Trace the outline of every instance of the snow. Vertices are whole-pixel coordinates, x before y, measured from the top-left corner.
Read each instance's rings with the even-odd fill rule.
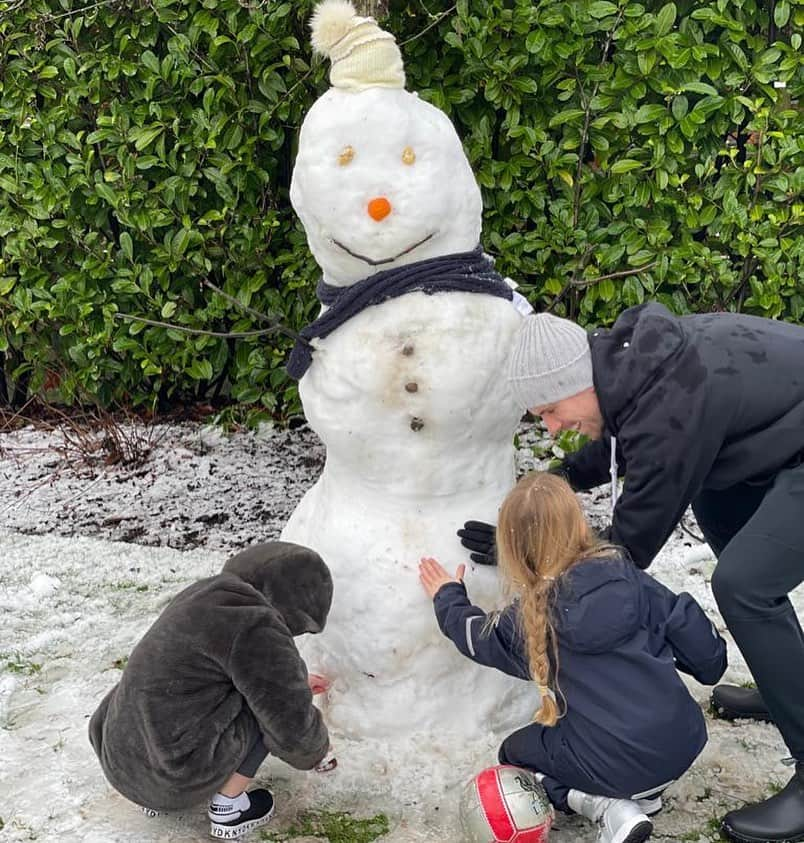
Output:
[[[194,580],[217,571],[231,553],[251,542],[277,538],[283,522],[320,470],[322,447],[308,428],[222,434],[195,424],[162,427],[160,440],[143,467],[86,466],[53,456],[60,436],[26,428],[0,437],[0,570],[0,786],[3,841],[183,843],[205,839],[206,823],[202,807],[184,814],[148,819],[107,785],[86,736],[87,721],[105,692],[116,682],[128,653],[173,595]],[[279,808],[269,828],[287,828],[299,811],[311,808],[351,811],[356,817],[388,812],[393,830],[383,839],[395,843],[457,843],[456,807],[461,787],[471,774],[495,763],[497,741],[478,721],[474,740],[445,749],[421,738],[401,757],[380,741],[354,741],[333,735],[340,766],[328,775],[298,772],[269,757],[257,780],[274,788]],[[757,723],[732,724],[709,719],[710,741],[690,772],[667,791],[666,808],[655,820],[654,840],[716,838],[711,820],[787,781],[791,771],[780,762],[788,753],[774,727]],[[650,570],[671,588],[692,593],[724,632],[708,583],[715,563],[707,547],[678,529]],[[593,843],[594,831],[583,819],[559,816],[552,836],[555,843]],[[529,448],[544,442],[533,427],[521,428],[518,471],[546,466]],[[608,513],[608,493],[600,490],[582,497],[592,522],[603,524]],[[726,680],[740,683],[750,677],[728,633],[730,666]],[[710,690],[689,682],[693,695],[705,707]],[[131,529],[137,534],[137,544],[115,540]],[[800,613],[804,610],[804,593],[793,598]],[[126,523],[113,520],[110,513],[126,513]],[[422,612],[432,612],[422,592]]]

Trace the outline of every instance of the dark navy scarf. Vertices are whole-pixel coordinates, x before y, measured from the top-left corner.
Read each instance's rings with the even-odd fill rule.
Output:
[[[313,350],[308,342],[315,337],[325,337],[366,308],[405,294],[418,291],[428,294],[445,291],[458,291],[485,294],[512,300],[512,289],[494,269],[491,259],[484,255],[479,245],[474,251],[448,255],[420,261],[397,268],[380,272],[347,287],[328,285],[322,279],[317,288],[317,297],[329,310],[300,331],[301,340],[297,340],[287,363],[288,374],[298,381],[311,365]]]

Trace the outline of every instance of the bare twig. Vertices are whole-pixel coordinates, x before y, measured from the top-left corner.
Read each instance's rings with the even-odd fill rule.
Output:
[[[276,326],[267,329],[238,332],[219,332],[196,329],[157,320],[153,320],[129,314],[121,313],[116,313],[115,317],[121,319],[140,322],[148,325],[167,328],[190,334],[226,338],[243,338],[267,335],[278,331],[282,333],[289,332],[292,336],[297,337],[289,329],[285,329],[280,326]]]
[[[679,526],[683,532],[684,532],[701,544],[706,543],[706,539],[702,536],[697,534],[686,525],[683,519],[679,522]]]
[[[571,278],[568,284],[574,287],[585,288],[594,285],[602,281],[630,276],[644,272],[652,268],[658,264],[655,261],[648,264],[632,269],[620,271],[603,275],[588,279]]]
[[[241,310],[246,313],[253,316],[260,321],[268,323],[273,326],[277,325],[276,320],[271,317],[243,304],[235,297],[227,293],[218,287],[206,278],[204,278],[201,283],[218,294],[227,301],[233,304]]]
[[[71,10],[67,12],[56,15],[47,14],[44,18],[48,21],[52,21],[67,17],[75,16],[99,7],[117,4],[121,0],[100,0],[100,1],[81,8]]]
[[[457,9],[457,4],[455,4],[450,7],[441,13],[429,24],[416,34],[398,44],[401,47],[417,39],[439,23]]]

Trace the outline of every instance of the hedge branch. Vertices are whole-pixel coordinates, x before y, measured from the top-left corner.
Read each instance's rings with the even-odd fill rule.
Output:
[[[633,269],[619,271],[599,276],[589,279],[581,279],[572,277],[568,283],[573,287],[586,288],[605,280],[616,279],[638,274],[646,271],[656,266],[658,262],[656,261]]]
[[[157,320],[153,320],[126,313],[116,313],[115,318],[138,322],[157,327],[162,327],[190,334],[223,338],[246,338],[267,335],[275,332],[279,332],[307,345],[311,345],[304,338],[282,325],[276,325],[266,329],[238,332],[220,332],[197,329]]]
[[[433,21],[416,34],[398,44],[401,47],[417,39],[439,23],[446,17],[456,10],[458,4],[454,4],[449,8],[437,15]]]

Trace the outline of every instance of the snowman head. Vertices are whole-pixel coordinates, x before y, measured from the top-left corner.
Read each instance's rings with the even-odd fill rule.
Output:
[[[347,0],[326,0],[318,6],[312,22],[313,48],[332,59],[331,88],[313,105],[302,125],[290,193],[291,201],[305,228],[309,244],[328,284],[346,286],[381,271],[429,258],[471,250],[478,245],[481,230],[482,204],[480,192],[454,127],[444,113],[403,89],[405,81],[400,54],[393,37],[379,28],[372,18],[359,17]]]

